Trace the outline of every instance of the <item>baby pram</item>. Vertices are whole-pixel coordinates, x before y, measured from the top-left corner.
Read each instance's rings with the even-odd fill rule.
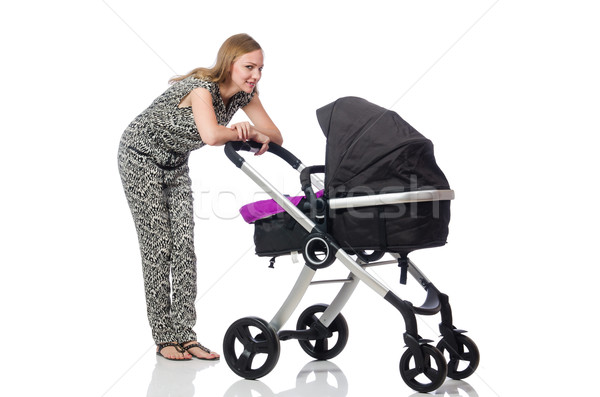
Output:
[[[399,310],[404,319],[406,330],[403,336],[407,348],[400,360],[400,374],[408,386],[420,392],[435,391],[447,378],[464,379],[474,372],[479,362],[479,352],[474,342],[454,327],[448,296],[440,292],[407,256],[416,249],[441,246],[446,243],[450,213],[450,201],[455,197],[444,175],[435,162],[432,143],[395,113],[356,97],[345,97],[317,110],[318,121],[327,138],[325,165],[305,167],[298,158],[280,146],[271,143],[269,150],[300,172],[301,187],[306,196],[289,198],[278,191],[238,154],[239,150],[252,151],[261,146],[251,143],[231,142],[226,145],[225,151],[230,160],[260,186],[273,199],[249,204],[241,209],[244,218],[255,225],[254,237],[257,255],[275,258],[280,255],[301,253],[305,263],[294,286],[279,310],[269,322],[256,317],[245,317],[234,322],[225,333],[223,350],[226,362],[235,373],[247,379],[256,379],[269,373],[278,362],[281,340],[297,339],[305,352],[313,358],[324,360],[335,357],[344,349],[348,336],[348,325],[341,312],[360,280]],[[400,283],[406,284],[408,273],[427,291],[423,305],[417,307],[400,298],[367,271],[368,267],[396,263],[400,269]],[[299,315],[295,330],[282,330],[310,285],[323,282],[342,283],[341,289],[330,305],[311,305]],[[416,315],[433,315],[441,312],[440,330],[442,338],[435,347],[418,334]],[[316,272],[333,264],[337,259],[351,272],[345,280],[312,281]],[[315,176],[325,174],[324,184]],[[381,260],[387,253],[393,260]],[[324,189],[315,193],[313,187]]]

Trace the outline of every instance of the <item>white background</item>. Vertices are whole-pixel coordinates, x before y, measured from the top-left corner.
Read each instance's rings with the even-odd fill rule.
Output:
[[[57,1],[4,2],[0,9],[0,38],[2,210],[0,314],[3,370],[0,374],[0,395],[154,395],[152,375],[156,362],[146,317],[137,239],[118,175],[116,157],[119,138],[126,125],[167,87],[167,79],[198,66],[211,66],[222,41],[234,33],[248,32],[264,47],[266,64],[260,86],[262,102],[284,135],[285,146],[309,165],[323,163],[325,144],[314,111],[342,96],[355,95],[395,111],[435,143],[437,160],[456,192],[448,246],[412,254],[412,258],[440,289],[450,295],[456,323],[478,344],[483,358],[477,374],[467,380],[478,396],[557,395],[592,395],[596,389],[597,329],[592,325],[597,311],[598,265],[597,144],[600,78],[598,8],[594,1],[300,1],[226,1],[61,0]],[[301,268],[284,257],[272,271],[265,260],[253,256],[252,229],[235,212],[242,204],[265,196],[223,156],[222,148],[206,147],[192,154],[190,164],[196,197],[198,266],[199,270],[199,341],[220,352],[223,333],[234,319],[252,314],[270,320]],[[344,311],[352,332],[346,350],[333,360],[349,381],[347,396],[413,394],[401,381],[397,368],[402,349],[403,322],[393,308],[362,285]],[[305,395],[294,379],[309,359],[294,342],[285,342],[277,369],[254,385],[269,388],[271,395]],[[189,384],[197,395],[222,396],[239,380],[223,363],[192,371]],[[288,194],[298,193],[297,176],[267,156],[250,160]],[[301,307],[332,298],[334,289],[315,286]],[[437,318],[420,322],[423,336],[435,339]],[[398,273],[395,267],[376,273],[396,289]]]

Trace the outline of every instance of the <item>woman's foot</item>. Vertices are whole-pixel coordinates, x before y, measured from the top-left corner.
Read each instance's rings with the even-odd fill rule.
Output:
[[[220,359],[220,355],[216,353],[205,347],[196,341],[190,341],[182,344],[183,349],[192,356],[198,359],[203,360],[207,360],[211,361]]]
[[[186,351],[176,342],[168,342],[166,343],[158,344],[156,354],[166,359],[176,361],[184,361],[191,360],[192,356]]]

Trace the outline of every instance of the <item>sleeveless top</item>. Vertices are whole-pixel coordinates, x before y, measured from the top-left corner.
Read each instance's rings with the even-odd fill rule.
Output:
[[[143,155],[151,157],[157,165],[168,167],[176,167],[187,162],[190,152],[205,145],[202,140],[195,124],[191,107],[180,108],[179,105],[182,99],[194,89],[200,87],[207,89],[212,94],[212,103],[216,116],[219,125],[226,126],[230,121],[237,110],[247,105],[254,95],[241,91],[235,94],[230,100],[227,106],[223,103],[218,84],[193,77],[189,77],[174,83],[161,95],[153,101],[151,105],[135,118],[126,129],[121,139],[121,145]]]

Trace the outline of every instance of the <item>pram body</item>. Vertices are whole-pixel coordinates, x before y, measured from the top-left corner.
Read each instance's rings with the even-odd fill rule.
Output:
[[[450,218],[450,200],[455,198],[446,178],[436,163],[432,143],[395,113],[356,97],[341,98],[317,111],[318,121],[327,138],[325,165],[305,167],[294,155],[277,145],[271,144],[268,151],[280,157],[300,172],[300,180],[305,197],[288,198],[279,192],[238,154],[237,150],[252,150],[248,144],[229,142],[224,149],[229,159],[259,185],[274,200],[252,203],[241,209],[244,218],[255,225],[255,243],[257,255],[275,257],[296,252],[302,253],[305,263],[294,287],[280,309],[270,322],[254,317],[240,319],[231,325],[224,338],[224,355],[231,369],[243,378],[254,379],[267,375],[279,360],[279,340],[298,339],[302,348],[311,356],[318,359],[329,359],[340,353],[346,345],[348,328],[341,311],[359,283],[363,282],[400,311],[406,326],[404,338],[407,348],[400,361],[400,373],[407,385],[420,392],[432,391],[439,387],[447,377],[462,379],[472,374],[479,363],[479,353],[475,344],[453,325],[451,310],[447,295],[441,293],[407,256],[414,250],[441,246],[446,243]],[[344,284],[330,305],[315,305],[306,309],[300,316],[295,330],[282,330],[301,300],[318,270],[329,266],[337,260],[351,272],[346,279],[329,281]],[[401,269],[401,283],[406,283],[408,273],[419,282],[427,292],[425,303],[418,308],[403,300],[369,274],[368,267],[396,263]],[[431,315],[441,313],[441,339],[436,348],[418,334],[416,315]],[[264,362],[256,369],[253,365],[255,355],[266,355]],[[387,252],[394,260],[379,261]],[[337,337],[333,347],[328,342],[334,333]],[[324,184],[315,176],[325,174]],[[258,329],[258,335],[252,336],[250,329]],[[315,194],[313,187],[323,188]]]

